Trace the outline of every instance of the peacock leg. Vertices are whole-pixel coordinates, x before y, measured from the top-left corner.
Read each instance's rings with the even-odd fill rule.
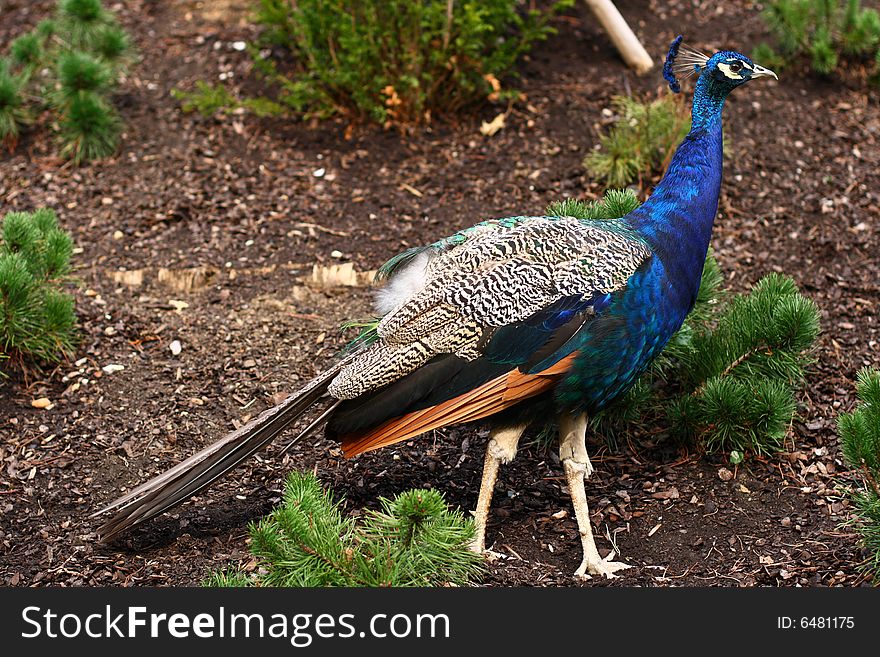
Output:
[[[481,553],[485,552],[485,534],[487,521],[493,493],[500,464],[508,464],[516,455],[518,443],[527,426],[519,426],[499,428],[493,428],[487,445],[481,484],[475,515],[476,535],[469,548],[474,552]]]
[[[583,559],[580,566],[575,572],[576,577],[587,578],[591,575],[603,575],[608,578],[615,578],[614,572],[631,567],[629,564],[611,561],[616,554],[613,550],[605,559],[600,557],[594,541],[584,485],[585,478],[592,473],[593,469],[586,451],[585,438],[587,423],[586,414],[565,415],[560,418],[560,454],[575,512],[583,549]]]

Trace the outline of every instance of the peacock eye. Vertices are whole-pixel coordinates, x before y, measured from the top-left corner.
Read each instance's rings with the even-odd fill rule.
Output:
[[[743,67],[742,63],[738,61],[734,61],[734,62],[730,64],[730,70],[733,72],[737,73],[741,71]]]

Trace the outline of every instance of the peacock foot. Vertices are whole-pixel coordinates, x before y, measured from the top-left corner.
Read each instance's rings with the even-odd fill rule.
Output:
[[[589,559],[585,556],[581,564],[574,574],[577,579],[590,579],[592,575],[601,575],[609,579],[613,579],[617,577],[614,573],[621,570],[631,568],[632,566],[623,562],[617,562],[610,560],[617,554],[613,551],[604,559]]]
[[[588,456],[585,454],[585,460],[584,467],[585,465],[584,476],[585,480],[589,478],[594,472],[594,468]]]

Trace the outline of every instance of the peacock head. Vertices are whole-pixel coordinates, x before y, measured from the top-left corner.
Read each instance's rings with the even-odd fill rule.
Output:
[[[683,79],[697,74],[700,82],[704,82],[709,93],[723,97],[735,88],[753,79],[764,77],[772,77],[778,80],[777,75],[771,70],[756,64],[747,56],[735,51],[718,51],[710,57],[691,48],[682,45],[682,38],[680,34],[672,43],[664,65],[663,74],[673,92],[678,93],[680,89],[679,75]]]

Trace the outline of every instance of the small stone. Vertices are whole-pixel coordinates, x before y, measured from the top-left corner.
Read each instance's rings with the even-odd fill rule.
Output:
[[[124,238],[124,233],[120,230],[115,230],[112,236],[114,240],[120,240]]]
[[[242,363],[243,367],[247,369],[252,368],[256,366],[256,364],[255,360],[251,359],[247,359]]]
[[[784,527],[790,527],[792,523],[790,517],[784,517],[780,522],[780,524]]]
[[[116,334],[117,333],[116,329],[112,326],[107,326],[103,331],[106,336],[112,336]]]
[[[174,340],[170,343],[169,348],[173,356],[178,356],[182,351],[182,346],[179,340]]]
[[[326,172],[326,169],[322,167],[322,168],[315,169],[312,174],[315,178],[320,178],[324,176]]]
[[[677,499],[680,497],[680,493],[676,487],[672,487],[671,489],[656,492],[651,495],[652,498],[662,500],[673,499]]]
[[[186,302],[181,300],[169,299],[168,303],[177,311],[179,312],[189,307],[189,304]]]
[[[330,254],[331,258],[339,259],[343,257],[343,253],[338,250],[333,250]]]
[[[723,467],[718,470],[718,477],[723,481],[731,481],[735,475],[728,469]]]
[[[110,374],[122,371],[126,368],[120,364],[109,364],[102,367],[102,371],[107,374]]]
[[[244,51],[246,48],[246,43],[243,41],[236,41],[232,43],[232,48],[237,51]]]
[[[50,410],[54,405],[49,398],[42,398],[36,399],[31,402],[32,407],[46,410]]]

